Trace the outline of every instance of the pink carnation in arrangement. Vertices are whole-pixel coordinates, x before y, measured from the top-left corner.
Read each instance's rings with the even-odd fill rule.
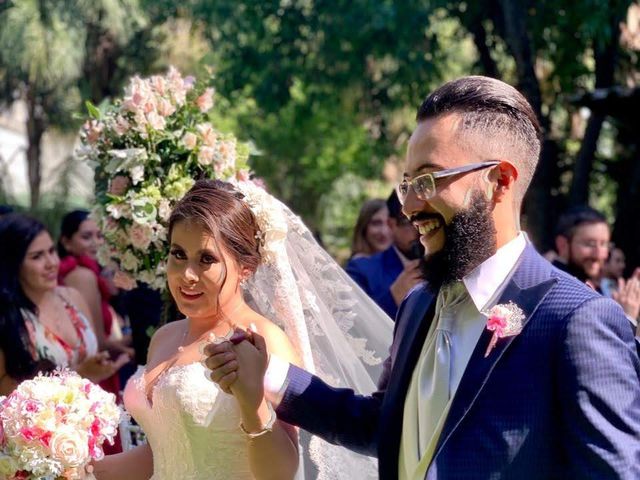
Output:
[[[33,379],[22,382],[9,396],[0,398],[0,478],[12,480],[32,480],[44,478],[67,479],[93,479],[89,462],[103,458],[102,444],[107,440],[112,443],[123,413],[115,402],[115,396],[69,370],[61,370],[50,376],[40,375]]]
[[[206,112],[213,107],[213,98],[214,90],[211,88],[207,88],[204,93],[197,98],[196,103],[202,113]]]

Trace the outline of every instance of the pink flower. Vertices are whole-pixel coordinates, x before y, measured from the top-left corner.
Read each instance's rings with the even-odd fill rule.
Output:
[[[518,335],[521,331],[523,326],[523,321],[525,318],[522,309],[512,302],[506,304],[500,304],[493,306],[488,313],[484,313],[488,318],[486,329],[493,332],[488,346],[485,352],[485,359],[497,344],[498,339],[506,337]]]
[[[161,76],[159,75],[155,75],[157,76],[152,76],[150,79],[150,83],[153,89],[160,95],[164,95],[165,93],[166,87],[166,83],[165,79]]]
[[[129,187],[131,183],[128,177],[121,175],[117,175],[110,181],[108,193],[114,195],[121,196],[125,194]]]
[[[215,154],[215,148],[204,146],[199,149],[198,155],[198,163],[204,166],[212,164]]]
[[[115,274],[113,280],[114,285],[119,288],[123,290],[131,290],[136,287],[137,283],[135,279],[126,273],[118,270]]]
[[[210,147],[214,147],[217,139],[217,136],[210,123],[204,123],[196,126],[196,128],[202,139],[204,145]]]
[[[130,129],[130,125],[128,121],[122,116],[118,115],[116,119],[116,122],[114,126],[114,129],[118,135],[122,136],[123,135]]]
[[[248,170],[238,170],[236,173],[236,179],[239,181],[249,181],[250,179],[250,175]]]
[[[173,114],[176,110],[176,108],[166,99],[162,98],[158,100],[157,106],[157,110],[160,115],[164,117],[167,117]]]
[[[164,118],[155,111],[150,111],[152,112],[147,113],[146,117],[148,122],[154,130],[162,130],[165,128],[166,122]]]
[[[139,250],[144,251],[148,248],[150,243],[152,239],[152,229],[147,225],[142,225],[135,222],[129,229],[128,233],[129,233],[131,245],[132,245]]]
[[[206,112],[213,107],[213,100],[214,88],[208,88],[197,98],[196,103],[202,113]]]
[[[487,329],[491,331],[495,331],[498,336],[502,338],[504,330],[507,324],[507,320],[505,316],[494,315],[489,318],[487,324]]]
[[[95,144],[99,139],[104,127],[104,125],[96,120],[92,120],[85,122],[83,127],[84,131],[87,141],[91,144]]]
[[[182,142],[185,147],[190,150],[192,150],[196,147],[198,138],[194,133],[190,132],[186,132],[182,138]]]
[[[48,446],[52,434],[38,427],[22,427],[19,431],[20,435],[28,442],[36,440],[41,442],[43,445]]]

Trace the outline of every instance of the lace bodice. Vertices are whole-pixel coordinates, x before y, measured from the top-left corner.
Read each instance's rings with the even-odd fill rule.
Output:
[[[239,427],[241,415],[234,397],[224,393],[212,382],[206,379],[204,366],[198,363],[170,367],[163,373],[153,389],[151,405],[147,399],[145,393],[144,367],[140,367],[125,387],[124,400],[126,408],[143,429],[153,452],[154,470],[153,480],[213,480],[220,479],[253,480],[249,467],[247,443]]]

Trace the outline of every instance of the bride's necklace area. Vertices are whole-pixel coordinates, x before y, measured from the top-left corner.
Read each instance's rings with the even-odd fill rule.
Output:
[[[182,336],[175,353],[171,359],[166,363],[165,367],[161,369],[159,373],[152,378],[151,381],[146,382],[145,394],[150,405],[152,405],[152,397],[153,391],[156,385],[165,372],[177,365],[179,359],[186,348],[185,341],[189,332],[189,325],[188,320]],[[217,322],[216,322],[214,327],[206,331],[200,335],[194,340],[189,343],[192,344],[200,342],[202,338],[208,335],[212,335],[216,338],[229,338],[233,332],[235,327],[230,318],[240,309],[240,307],[245,303],[241,302],[228,314],[223,314],[222,318]],[[217,336],[213,330],[220,324],[226,324],[230,327],[226,334],[222,337]]]

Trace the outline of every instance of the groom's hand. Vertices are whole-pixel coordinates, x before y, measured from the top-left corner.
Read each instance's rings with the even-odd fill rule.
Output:
[[[204,361],[205,366],[210,370],[209,376],[212,381],[218,384],[223,391],[228,394],[232,393],[230,389],[231,385],[237,380],[238,361],[235,353],[232,348],[233,344],[230,340],[219,343],[210,343],[205,346],[204,351],[206,357]]]

